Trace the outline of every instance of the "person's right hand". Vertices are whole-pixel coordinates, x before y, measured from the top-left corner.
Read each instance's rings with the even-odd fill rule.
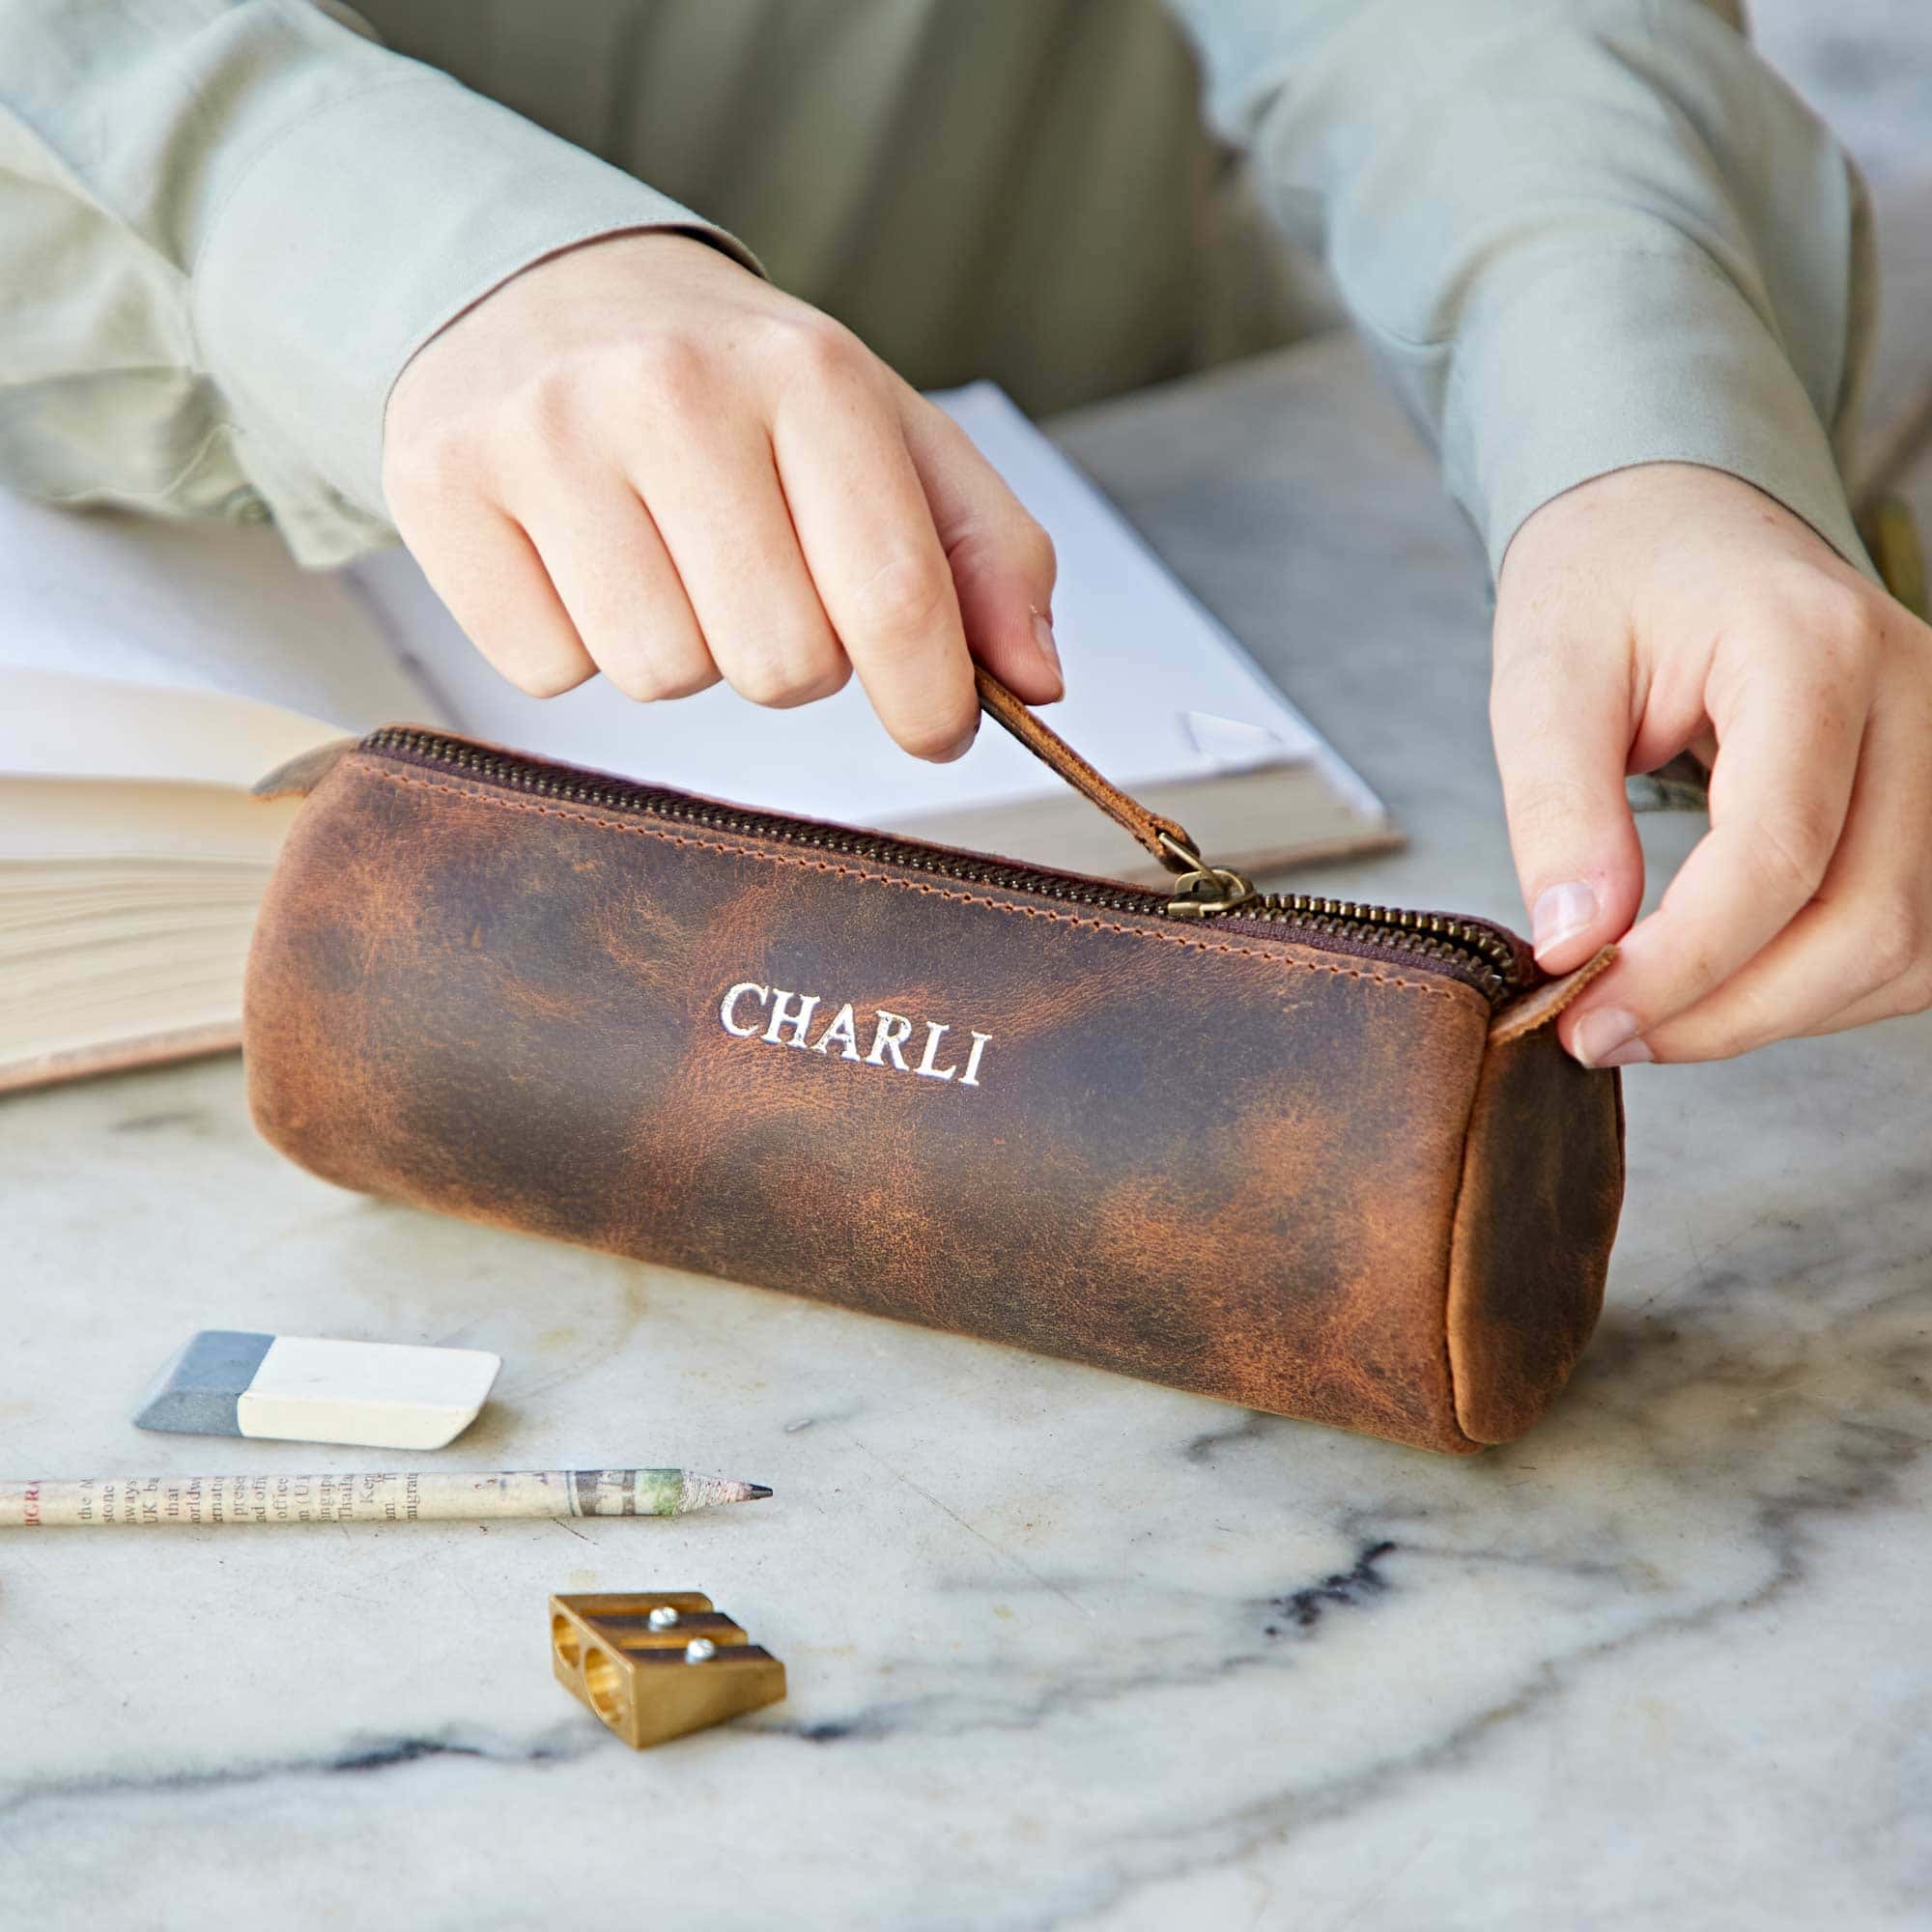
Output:
[[[832,694],[854,668],[886,728],[907,752],[940,761],[963,753],[976,732],[975,657],[1030,702],[1051,702],[1064,689],[1048,617],[1056,570],[1051,543],[963,434],[830,318],[770,286],[705,242],[653,231],[589,242],[524,270],[447,327],[413,355],[392,391],[385,417],[383,485],[398,530],[455,618],[497,670],[531,695],[555,696],[600,671],[633,699],[673,698],[724,680],[759,704],[795,705]]]

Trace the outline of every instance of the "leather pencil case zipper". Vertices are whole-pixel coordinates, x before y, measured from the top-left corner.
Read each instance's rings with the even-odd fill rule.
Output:
[[[483,746],[429,729],[386,725],[360,740],[359,751],[390,761],[444,773],[496,788],[675,824],[735,834],[881,863],[949,881],[995,887],[1053,901],[1128,914],[1204,922],[1236,921],[1265,935],[1331,953],[1390,963],[1452,979],[1476,989],[1497,1009],[1533,988],[1540,977],[1524,946],[1503,928],[1477,919],[1294,894],[1257,892],[1242,875],[1206,864],[1179,827],[1165,835],[1160,854],[1177,873],[1177,889],[1167,895],[955,850],[909,838],[753,810]]]

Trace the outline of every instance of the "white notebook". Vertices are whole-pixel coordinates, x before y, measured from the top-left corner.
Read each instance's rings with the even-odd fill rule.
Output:
[[[397,721],[432,724],[542,755],[772,810],[916,836],[1076,871],[1145,881],[1154,874],[1134,843],[990,723],[966,757],[946,767],[910,760],[884,734],[855,683],[831,700],[790,711],[760,710],[723,687],[675,703],[636,706],[600,679],[554,700],[532,700],[504,683],[469,646],[405,552],[383,553],[328,576],[299,572],[270,530],[73,514],[0,496],[0,572],[10,590],[0,617],[0,1089],[231,1045],[239,1036],[240,985],[253,913],[295,803],[248,801],[246,785],[284,759],[336,736]],[[994,386],[982,384],[939,397],[1053,536],[1061,563],[1054,615],[1069,691],[1050,722],[1107,776],[1186,825],[1215,862],[1259,869],[1398,842],[1380,802],[1154,558],[1103,498]]]

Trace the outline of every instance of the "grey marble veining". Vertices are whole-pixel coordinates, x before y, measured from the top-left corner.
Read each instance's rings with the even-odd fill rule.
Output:
[[[106,1081],[0,1103],[0,1466],[71,1473],[122,1468],[358,1466],[356,1452],[137,1435],[127,1415],[157,1358],[200,1326],[464,1343],[504,1355],[496,1401],[447,1459],[480,1466],[684,1460],[775,1484],[774,1501],[681,1521],[40,1535],[0,1540],[0,1925],[523,1927],[574,1922],[1080,1932],[1923,1927],[1932,1896],[1932,1177],[1925,1108],[1932,1023],[1917,1021],[1709,1068],[1634,1070],[1630,1201],[1601,1336],[1558,1410],[1519,1446],[1446,1462],[1000,1350],[440,1220],[340,1193],[282,1163],[251,1135],[232,1061]],[[1411,848],[1331,875],[1367,895],[1518,915],[1483,726],[1483,594],[1473,553],[1352,347],[1331,342],[1068,420],[1062,439],[1398,807]],[[549,1676],[545,1595],[641,1585],[705,1588],[789,1665],[790,1701],[722,1731],[638,1758],[600,1731]],[[1645,833],[1660,872],[1695,830],[1665,819]]]

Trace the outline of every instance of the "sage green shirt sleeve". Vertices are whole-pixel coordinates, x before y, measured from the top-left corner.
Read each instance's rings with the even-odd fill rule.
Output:
[[[1737,474],[1786,505],[1861,570],[1870,568],[1852,523],[1833,441],[1848,435],[1869,332],[1872,273],[1861,185],[1829,132],[1759,58],[1715,0],[1179,0],[1206,50],[1223,126],[1248,146],[1278,218],[1322,250],[1343,298],[1413,413],[1438,443],[1447,486],[1474,521],[1494,569],[1525,518],[1563,490],[1621,467],[1669,459]]]
[[[390,385],[415,349],[451,318],[533,260],[601,234],[663,226],[696,231],[752,263],[733,241],[663,195],[422,65],[394,54],[305,0],[0,0],[0,483],[57,501],[117,503],[175,514],[272,516],[301,561],[323,565],[392,537],[380,486],[383,412]]]

